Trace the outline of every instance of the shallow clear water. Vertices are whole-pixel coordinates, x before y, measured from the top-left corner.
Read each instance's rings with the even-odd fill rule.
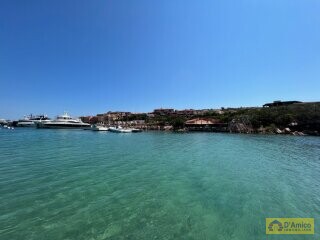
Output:
[[[10,130],[0,129],[0,239],[140,239],[266,239],[265,230],[265,217],[315,217],[315,235],[268,236],[268,239],[318,239],[320,235],[320,138],[312,137],[239,135],[204,133],[177,134],[153,132],[132,134],[124,134],[84,131],[20,129]]]

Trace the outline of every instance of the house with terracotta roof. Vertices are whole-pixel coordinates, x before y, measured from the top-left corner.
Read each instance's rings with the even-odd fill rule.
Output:
[[[185,123],[185,127],[190,131],[208,131],[219,132],[223,132],[227,131],[227,128],[228,124],[226,123],[221,123],[219,120],[215,119],[210,119],[198,118],[194,118],[196,119],[191,119],[186,121]]]

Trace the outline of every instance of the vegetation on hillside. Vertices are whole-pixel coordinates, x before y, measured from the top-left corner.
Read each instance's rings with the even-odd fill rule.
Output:
[[[268,132],[272,132],[279,128],[280,129],[284,129],[290,127],[290,130],[297,131],[306,131],[316,135],[320,133],[320,102],[315,103],[310,103],[294,104],[283,106],[260,108],[248,108],[228,109],[224,109],[220,112],[213,110],[207,112],[201,115],[157,115],[150,117],[146,114],[136,114],[122,119],[127,121],[138,120],[145,120],[147,125],[152,126],[158,126],[163,127],[169,124],[175,130],[181,129],[185,127],[185,122],[190,119],[196,118],[211,119],[219,120],[219,122],[229,124],[229,130],[237,129],[237,124],[242,124],[241,128],[251,128],[246,132],[259,132],[259,129],[263,129]]]
[[[156,123],[160,125],[171,125],[175,128],[184,128],[184,122],[189,119],[194,118],[218,119],[220,122],[229,123],[236,119],[248,119],[254,131],[262,127],[270,129],[280,128],[281,129],[286,128],[293,123],[297,123],[297,125],[292,124],[291,129],[299,131],[316,131],[320,132],[320,103],[306,103],[304,104],[294,104],[286,106],[282,106],[267,108],[248,108],[230,109],[232,110],[225,109],[221,115],[215,111],[210,111],[204,115],[192,116],[156,116],[151,119],[145,119],[150,123]]]

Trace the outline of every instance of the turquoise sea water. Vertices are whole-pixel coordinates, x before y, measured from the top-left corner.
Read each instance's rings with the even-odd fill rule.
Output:
[[[120,134],[104,132],[22,129],[8,130],[0,129],[0,240],[27,239],[140,239],[227,239],[320,239],[320,138],[311,137],[244,135],[201,133],[178,134],[154,132],[131,134]],[[265,217],[315,217],[315,235],[265,236]]]

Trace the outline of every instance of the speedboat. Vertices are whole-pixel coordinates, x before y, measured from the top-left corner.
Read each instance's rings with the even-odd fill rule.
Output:
[[[132,129],[125,129],[120,126],[116,127],[111,127],[110,126],[109,131],[119,133],[131,133],[132,131]]]
[[[91,130],[96,131],[108,131],[109,129],[110,128],[99,125],[93,125],[91,128]]]
[[[57,116],[55,120],[43,121],[40,120],[40,121],[36,123],[37,127],[40,128],[45,128],[64,129],[90,129],[91,127],[91,125],[87,123],[82,122],[82,120],[81,119],[73,118],[67,113],[66,112],[62,115]]]
[[[136,133],[137,132],[142,132],[142,129],[133,128],[132,131],[132,132]]]

